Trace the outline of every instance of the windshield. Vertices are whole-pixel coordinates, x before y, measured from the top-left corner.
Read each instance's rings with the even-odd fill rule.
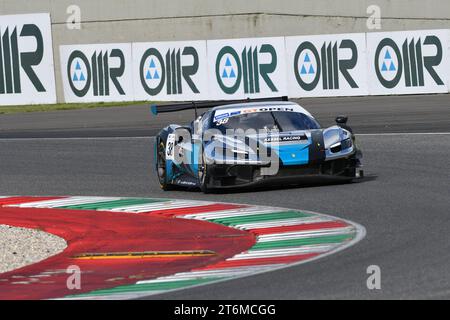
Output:
[[[291,131],[302,130],[319,129],[320,126],[316,120],[305,114],[296,112],[282,111],[275,111],[273,112],[258,112],[242,114],[217,120],[213,122],[213,128],[216,128],[224,132],[228,129],[241,129],[245,130],[249,129],[262,130],[270,131],[268,130]]]

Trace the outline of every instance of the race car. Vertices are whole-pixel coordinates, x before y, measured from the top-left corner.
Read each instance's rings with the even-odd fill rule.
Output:
[[[335,125],[323,129],[316,119],[306,110],[296,103],[289,101],[287,97],[246,100],[197,102],[166,105],[153,105],[151,109],[153,114],[191,109],[195,111],[195,119],[188,125],[171,124],[160,131],[155,140],[155,167],[160,185],[163,190],[169,190],[175,186],[196,187],[206,193],[215,189],[243,187],[265,184],[295,184],[301,182],[304,177],[319,176],[333,177],[351,181],[363,176],[361,161],[362,153],[357,146],[354,134],[348,125],[346,116],[337,116]],[[209,110],[198,116],[198,109],[208,108]]]

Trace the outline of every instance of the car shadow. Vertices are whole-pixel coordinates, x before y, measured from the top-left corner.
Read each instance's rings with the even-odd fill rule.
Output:
[[[207,193],[214,194],[225,194],[248,193],[270,191],[292,189],[312,188],[316,188],[340,185],[348,185],[368,182],[376,180],[378,176],[374,174],[366,175],[362,178],[354,180],[350,180],[331,177],[309,177],[303,178],[301,182],[284,184],[277,183],[272,185],[269,181],[267,184],[254,186],[238,187],[218,189],[212,189]],[[199,188],[191,188],[175,187],[176,190],[192,192],[199,192]]]
[[[264,185],[258,186],[246,187],[227,189],[223,189],[211,190],[210,193],[219,194],[247,193],[281,190],[292,189],[315,188],[326,187],[330,186],[343,185],[347,185],[363,183],[373,181],[379,177],[376,175],[368,175],[356,180],[351,181],[342,179],[331,178],[327,177],[307,178],[303,181],[299,183],[280,184],[270,185]]]

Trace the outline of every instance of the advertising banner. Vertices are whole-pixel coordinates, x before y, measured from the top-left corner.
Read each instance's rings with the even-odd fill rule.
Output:
[[[0,105],[14,105],[33,104],[56,103],[55,79],[54,73],[52,39],[50,17],[48,13],[42,14],[31,14],[0,16]]]
[[[368,95],[367,82],[366,46],[365,33],[356,33],[354,34],[347,34],[303,36],[286,37],[286,49],[288,58],[287,63],[287,76],[289,96],[297,98],[304,97],[343,96]]]
[[[64,90],[65,101],[70,103],[79,102],[91,102],[130,101],[134,100],[132,81],[132,65],[131,44],[127,43],[123,44],[92,44],[80,45],[60,46],[60,54],[62,78]]]
[[[409,31],[374,33],[367,33],[368,61],[368,76],[370,95],[398,94],[442,93],[448,92],[449,62],[449,30],[422,30],[420,31]]]
[[[207,42],[208,50],[208,68],[210,91],[210,98],[215,99],[241,99],[248,98],[269,97],[287,95],[286,76],[286,56],[283,36],[274,38],[260,38],[217,40],[211,40]]]
[[[171,101],[198,100],[204,100],[208,99],[208,86],[206,52],[206,41],[187,41],[183,42],[168,42],[132,43],[133,53],[133,82],[136,100]]]

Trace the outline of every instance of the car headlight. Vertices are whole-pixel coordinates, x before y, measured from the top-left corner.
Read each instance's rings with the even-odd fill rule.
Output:
[[[346,139],[342,141],[341,142],[341,150],[344,150],[349,148],[352,147],[352,140],[353,139],[350,138]]]
[[[330,146],[330,148],[329,148],[332,153],[335,153],[340,152],[349,148],[352,147],[352,139],[350,138],[343,140],[335,144]]]

